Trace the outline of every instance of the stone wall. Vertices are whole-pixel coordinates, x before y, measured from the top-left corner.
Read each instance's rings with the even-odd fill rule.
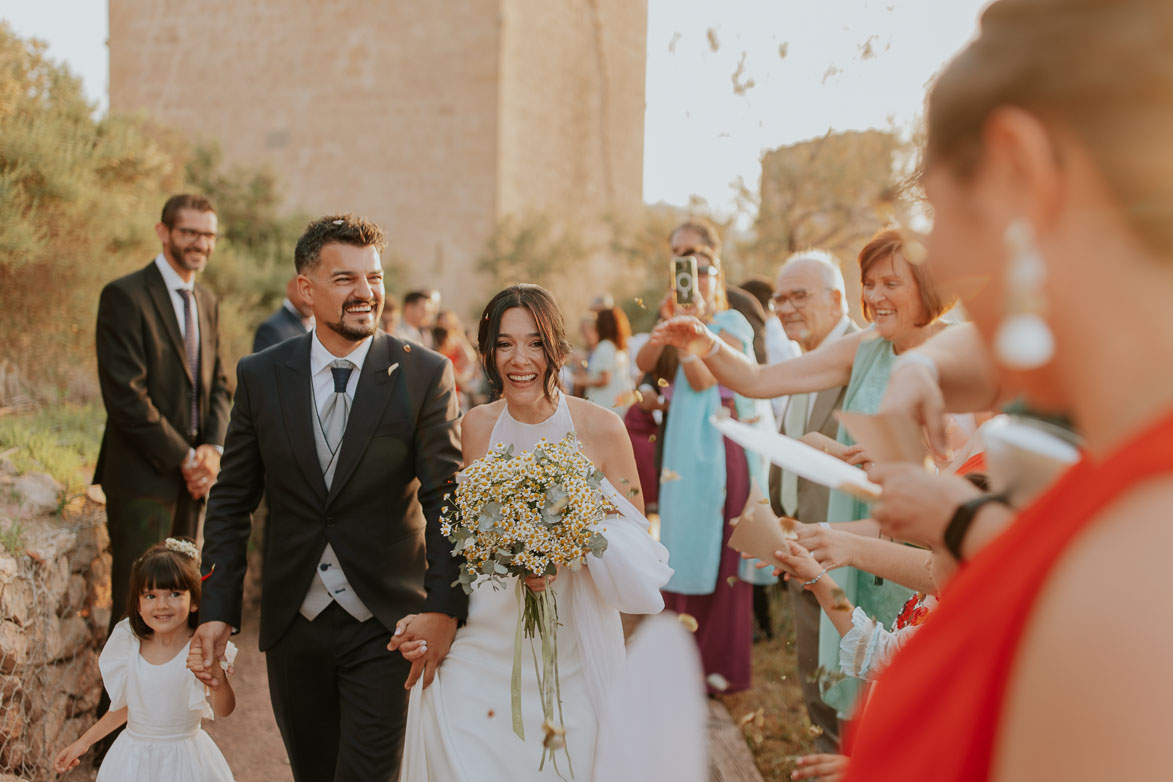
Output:
[[[462,316],[483,303],[486,292],[475,273],[476,262],[500,217],[539,208],[561,221],[594,221],[608,210],[623,210],[641,202],[647,0],[448,0],[442,3],[353,0],[209,0],[195,5],[166,0],[110,0],[110,106],[114,111],[144,111],[198,139],[218,141],[229,163],[270,164],[286,188],[287,206],[314,214],[353,210],[375,219],[388,234],[390,252],[405,261],[407,284],[433,284]]]
[[[100,492],[63,501],[63,488],[46,475],[37,473],[17,475],[8,459],[0,459],[0,746],[0,782],[49,780],[56,778],[50,769],[52,757],[93,723],[102,685],[97,662],[110,616],[108,541]]]

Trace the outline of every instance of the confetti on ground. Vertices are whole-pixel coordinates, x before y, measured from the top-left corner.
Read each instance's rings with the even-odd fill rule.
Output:
[[[690,632],[696,633],[699,628],[699,625],[696,619],[691,615],[686,613],[682,613],[677,616],[679,622]]]

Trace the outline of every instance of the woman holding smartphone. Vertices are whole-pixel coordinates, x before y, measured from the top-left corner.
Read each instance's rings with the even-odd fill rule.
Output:
[[[640,370],[652,371],[664,350],[675,350],[680,361],[674,380],[664,393],[671,403],[665,431],[659,503],[662,542],[668,549],[675,574],[664,589],[666,608],[693,616],[697,621],[696,636],[711,691],[734,692],[750,686],[750,654],[752,642],[752,586],[737,579],[741,558],[725,545],[732,530],[728,522],[742,514],[753,479],[765,487],[765,465],[759,458],[724,438],[706,422],[722,406],[738,420],[757,420],[767,427],[773,423],[768,405],[737,395],[721,385],[696,355],[686,349],[647,344],[636,355]],[[672,289],[660,307],[662,316],[689,315],[698,318],[715,338],[750,361],[754,361],[752,328],[743,316],[728,307],[724,274],[718,257],[706,248],[695,248],[684,254],[695,259],[695,274],[689,262],[673,262]]]

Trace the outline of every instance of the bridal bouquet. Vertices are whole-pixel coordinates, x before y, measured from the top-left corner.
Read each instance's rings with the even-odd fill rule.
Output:
[[[458,582],[467,594],[486,580],[499,589],[507,578],[516,578],[520,604],[512,673],[512,716],[514,732],[524,740],[521,712],[520,672],[523,638],[541,638],[541,664],[535,659],[546,734],[540,768],[558,747],[565,747],[557,664],[557,601],[552,588],[536,593],[524,586],[526,576],[553,577],[560,566],[575,571],[583,566],[589,553],[601,558],[608,544],[599,526],[615,509],[602,493],[603,476],[582,452],[579,441],[572,432],[556,444],[543,439],[531,450],[514,455],[512,446],[499,445],[458,474],[456,492],[448,496],[441,515],[442,531],[454,545],[454,556],[463,556]]]

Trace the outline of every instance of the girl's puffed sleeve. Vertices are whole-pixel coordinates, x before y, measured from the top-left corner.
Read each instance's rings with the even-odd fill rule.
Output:
[[[99,657],[99,666],[104,686],[111,701],[110,706],[111,712],[127,706],[126,691],[129,669],[139,650],[139,641],[131,629],[128,619],[123,619],[113,629]]]

